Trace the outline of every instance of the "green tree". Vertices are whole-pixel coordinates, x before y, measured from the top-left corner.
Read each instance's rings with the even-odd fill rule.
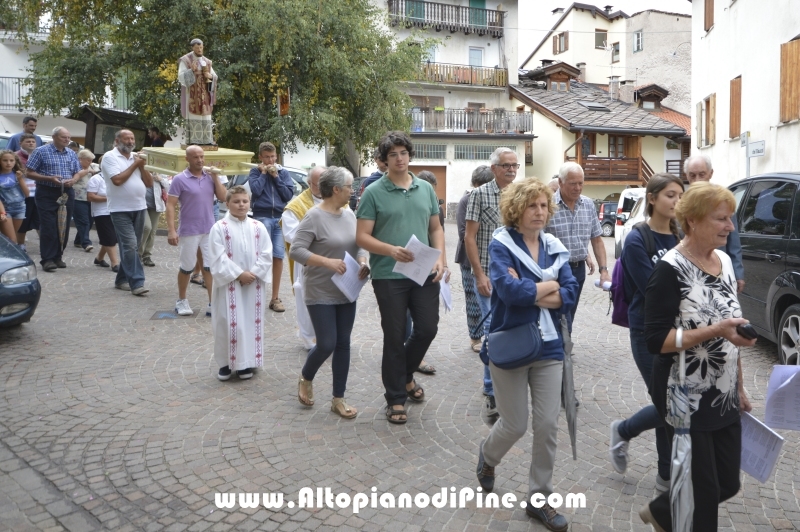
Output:
[[[410,100],[396,83],[413,77],[431,40],[411,38],[401,42],[385,27],[385,13],[366,0],[120,0],[111,3],[100,0],[8,0],[0,6],[0,20],[8,27],[18,27],[23,38],[31,40],[40,15],[46,12],[54,23],[41,51],[32,54],[30,103],[38,111],[59,114],[63,108],[75,110],[83,104],[103,105],[109,88],[124,87],[130,98],[130,107],[142,120],[174,135],[179,113],[179,86],[177,82],[177,58],[189,51],[189,41],[195,36],[205,41],[205,53],[211,60],[220,79],[214,116],[219,145],[253,151],[264,138],[280,144],[284,150],[294,151],[297,142],[320,147],[330,144],[340,159],[350,144],[363,154],[388,129],[408,129]],[[277,110],[278,93],[288,88],[291,96],[290,115],[279,118]]]

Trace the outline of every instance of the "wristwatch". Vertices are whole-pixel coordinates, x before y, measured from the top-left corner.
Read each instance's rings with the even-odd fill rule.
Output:
[[[608,268],[605,266],[599,266],[598,268],[598,272],[608,271]]]

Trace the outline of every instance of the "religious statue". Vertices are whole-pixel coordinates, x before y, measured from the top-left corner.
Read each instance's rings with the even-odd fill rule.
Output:
[[[212,112],[216,99],[217,76],[213,69],[211,60],[203,56],[203,41],[196,38],[191,41],[192,51],[180,58],[178,64],[178,79],[181,86],[181,115],[185,120],[186,144],[214,145],[212,126]]]

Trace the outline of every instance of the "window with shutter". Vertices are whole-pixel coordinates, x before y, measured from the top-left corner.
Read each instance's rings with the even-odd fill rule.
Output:
[[[553,54],[558,54],[558,37],[559,36],[555,35],[553,37]]]
[[[730,109],[729,132],[729,138],[735,138],[739,136],[741,132],[741,103],[742,78],[740,76],[730,81]]]
[[[781,45],[780,70],[780,122],[786,122],[800,118],[800,38]]]
[[[560,51],[567,51],[569,48],[569,32],[565,32],[562,34],[564,38],[564,45],[562,50]]]
[[[716,95],[712,93],[709,97],[707,101],[707,119],[708,123],[707,128],[708,145],[715,145],[716,119]]]
[[[705,31],[709,31],[713,27],[714,23],[714,0],[705,0],[704,11],[704,27]]]
[[[697,104],[696,111],[697,147],[712,146],[715,142],[716,118],[716,95],[712,94],[705,99]]]
[[[695,134],[696,138],[696,146],[699,148],[704,146],[704,136],[703,117],[704,103],[699,101],[696,105],[696,120],[695,124],[696,128]]]

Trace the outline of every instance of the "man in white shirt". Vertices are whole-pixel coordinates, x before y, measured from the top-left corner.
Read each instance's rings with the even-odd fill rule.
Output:
[[[281,222],[287,257],[299,224],[309,209],[320,204],[322,200],[319,184],[320,177],[326,168],[321,166],[316,166],[309,171],[308,178],[309,188],[288,203],[281,217]],[[289,259],[290,272],[296,301],[298,327],[299,327],[298,335],[301,339],[305,348],[310,350],[315,344],[315,332],[304,301],[303,278],[303,265]]]
[[[120,290],[129,291],[138,296],[144,296],[150,291],[144,287],[144,269],[138,253],[139,242],[141,241],[146,213],[146,189],[153,186],[153,177],[144,167],[147,161],[132,152],[135,147],[135,137],[131,131],[123,129],[117,132],[115,139],[115,148],[104,154],[101,165],[101,172],[106,183],[108,210],[115,229],[120,250],[120,266],[115,282],[115,287]]]

